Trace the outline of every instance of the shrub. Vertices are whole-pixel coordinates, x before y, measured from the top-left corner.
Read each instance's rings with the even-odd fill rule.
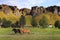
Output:
[[[17,21],[16,20],[15,27],[20,27],[20,25],[17,25],[20,23]]]
[[[55,21],[54,27],[55,26],[56,28],[60,28],[60,21],[59,20]]]
[[[34,16],[32,16],[31,24],[34,28],[35,27],[37,26],[37,22]]]
[[[17,27],[15,28],[20,28],[20,25],[18,25],[19,23],[17,20],[16,23],[12,23],[11,27],[15,27],[13,28]]]
[[[0,17],[0,27],[2,24],[2,19]]]
[[[15,23],[12,23],[11,26],[13,28],[17,27],[16,26]]]
[[[7,20],[4,18],[2,20],[2,27],[4,27],[5,28],[10,27],[12,22]]]
[[[25,16],[21,15],[21,17],[19,21],[21,27],[25,27],[24,26],[26,23]]]
[[[44,15],[40,21],[39,20],[39,25],[43,27],[44,28],[46,28],[48,25],[48,21],[46,17]]]

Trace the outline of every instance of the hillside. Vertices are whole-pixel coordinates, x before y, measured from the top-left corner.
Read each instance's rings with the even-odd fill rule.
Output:
[[[52,6],[45,8],[42,6],[39,7],[37,6],[32,7],[31,9],[25,8],[18,9],[17,6],[13,6],[2,4],[4,5],[0,5],[0,17],[1,19],[6,18],[6,19],[11,21],[14,22],[18,21],[21,15],[24,15],[26,18],[26,25],[31,25],[30,22],[31,24],[31,20],[32,16],[36,16],[36,19],[38,23],[39,21],[43,16],[43,15],[46,16],[47,20],[48,19],[49,24],[54,24],[56,20],[60,20],[60,15],[59,17],[60,13],[60,6]]]

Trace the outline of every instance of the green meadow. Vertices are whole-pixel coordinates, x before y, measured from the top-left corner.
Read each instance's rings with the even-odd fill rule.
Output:
[[[20,33],[15,34],[12,30],[12,28],[0,28],[0,40],[60,40],[60,29],[56,28],[26,28],[24,29],[29,29],[30,30],[30,34],[18,34]]]

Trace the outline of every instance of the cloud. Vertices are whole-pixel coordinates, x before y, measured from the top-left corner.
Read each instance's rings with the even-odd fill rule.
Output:
[[[59,6],[60,4],[60,3],[57,2],[60,2],[60,0],[0,0],[0,4],[4,4],[13,5],[14,7],[14,5],[18,7],[18,8],[22,8],[26,7],[27,8],[31,8],[33,6],[37,6],[35,5],[40,6],[48,6],[53,5],[58,3]]]
[[[0,0],[0,3],[2,1],[3,4],[13,5],[14,6],[15,5],[19,7],[17,8],[24,8],[22,7],[31,8],[31,6],[35,6],[35,5],[43,3],[44,0],[3,0],[5,1],[1,0]]]
[[[60,6],[60,2],[56,4],[58,5],[59,6]]]

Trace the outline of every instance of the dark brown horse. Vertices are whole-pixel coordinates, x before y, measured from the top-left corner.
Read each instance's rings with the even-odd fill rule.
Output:
[[[12,31],[14,31],[14,33],[21,33],[20,29],[13,28]]]

